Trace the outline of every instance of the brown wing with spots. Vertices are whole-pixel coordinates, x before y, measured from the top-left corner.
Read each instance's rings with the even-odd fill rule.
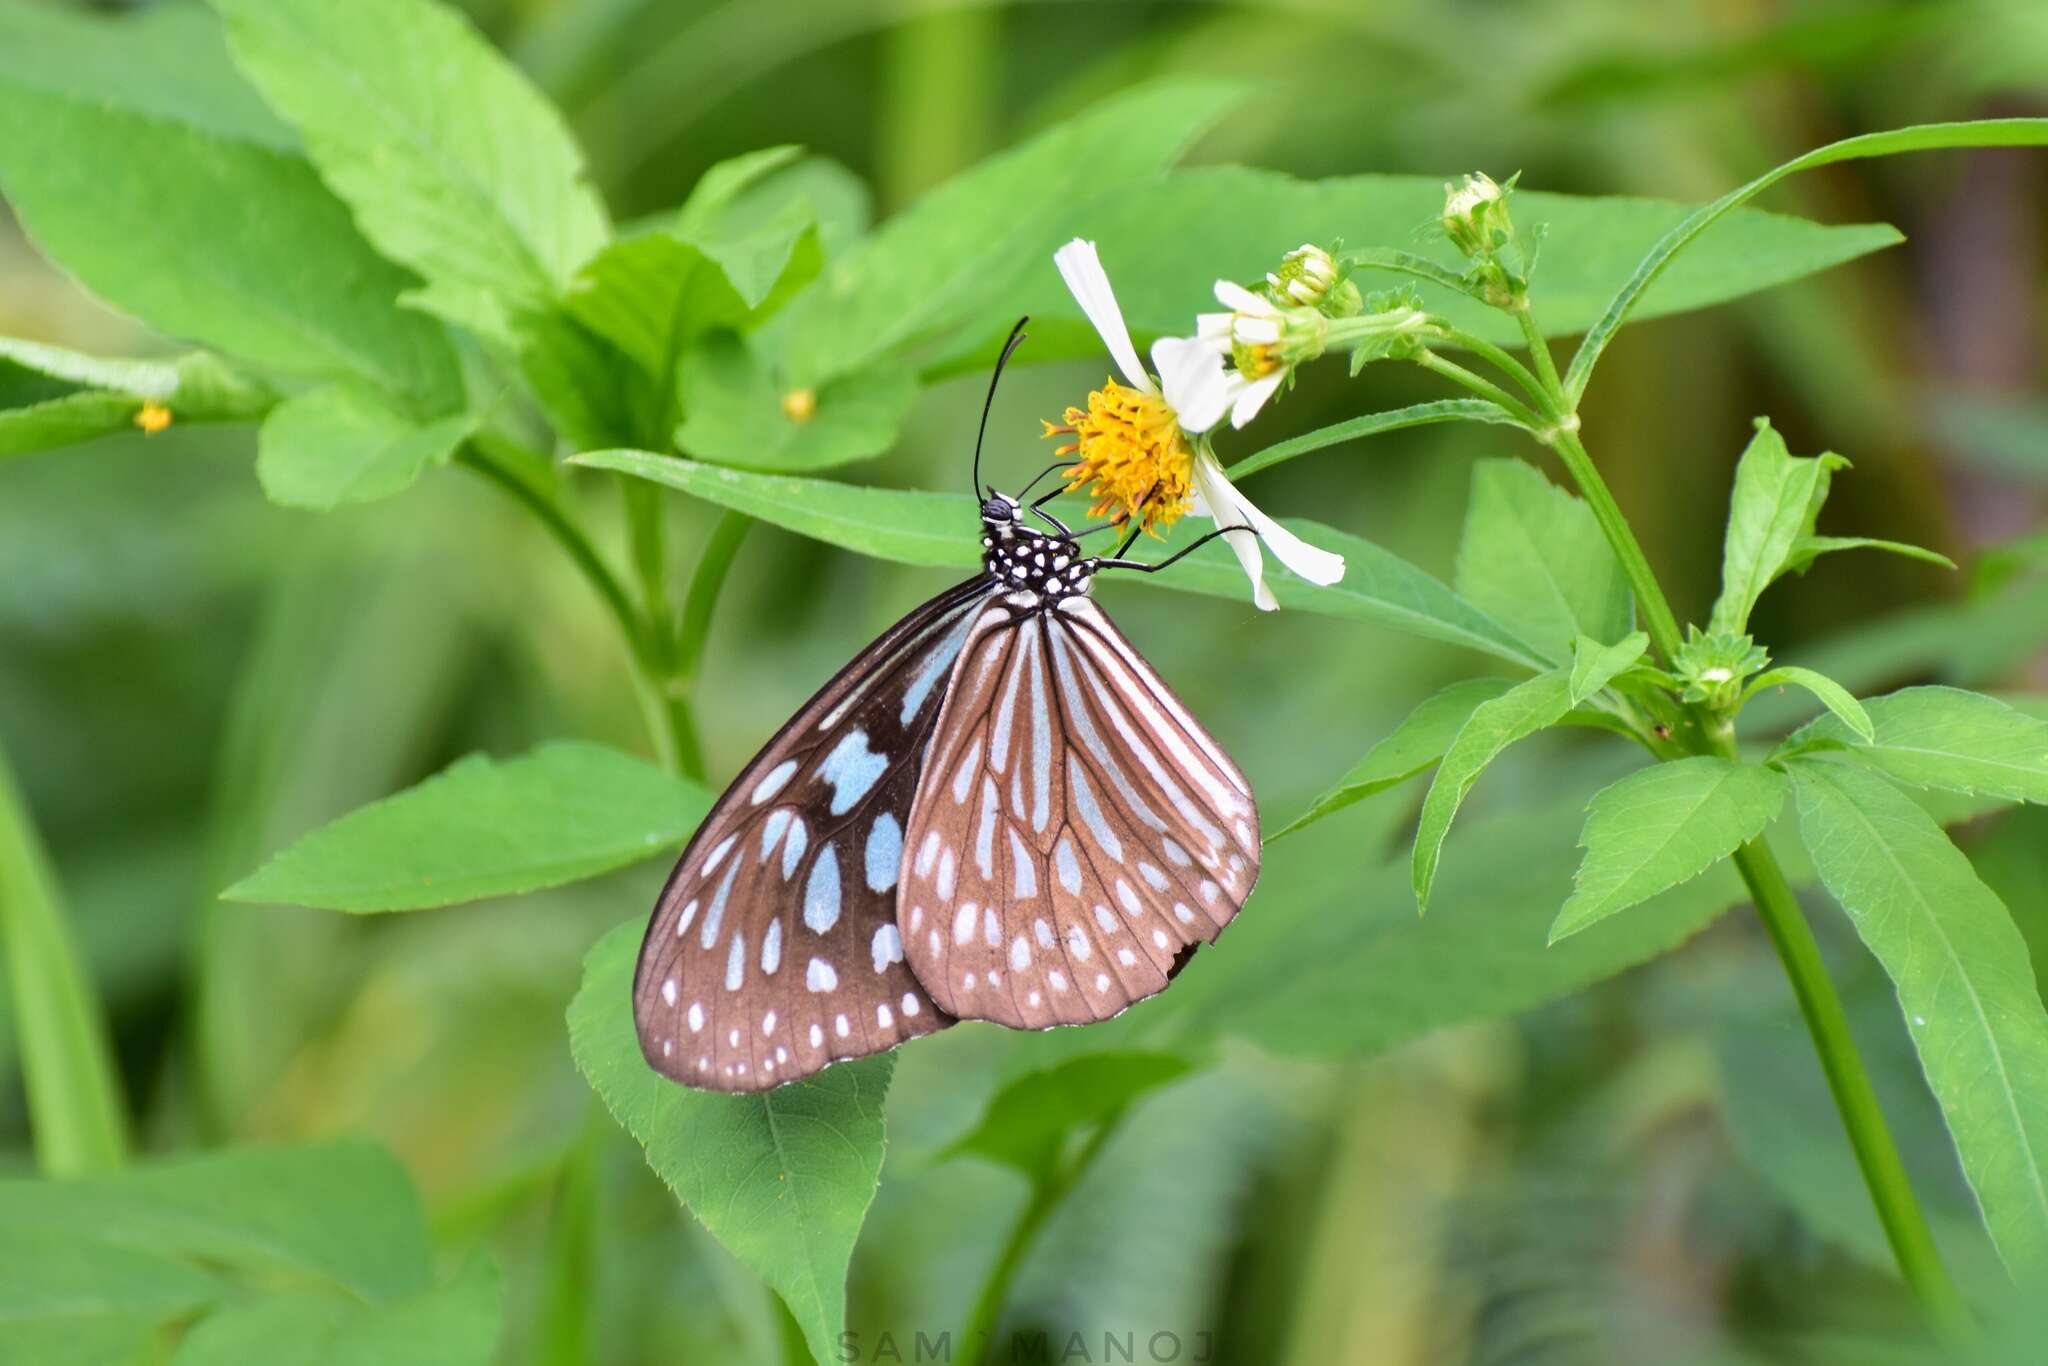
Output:
[[[656,1070],[692,1086],[729,1091],[758,1091],[811,1074],[834,1061],[876,1053],[952,1022],[934,1006],[904,963],[895,915],[903,838],[928,745],[962,645],[994,587],[976,579],[930,601],[890,629],[813,697],[748,765],[716,803],[682,856],[656,905],[638,960],[633,1009],[643,1053]]]
[[[1249,785],[1230,759],[1091,601],[1073,597],[1051,612],[1012,618],[999,604],[988,607],[962,649],[954,686],[937,727],[906,836],[906,867],[897,912],[908,962],[934,1003],[949,1015],[1032,1029],[1101,1020],[1164,988],[1185,949],[1214,939],[1242,907],[1259,870],[1258,818]]]

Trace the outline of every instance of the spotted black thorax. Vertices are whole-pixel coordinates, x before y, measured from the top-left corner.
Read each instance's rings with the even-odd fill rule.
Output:
[[[1045,609],[1069,598],[1089,594],[1096,565],[1071,537],[1038,530],[1020,523],[1021,503],[1008,495],[994,494],[981,504],[984,572],[1009,590],[1014,605]]]

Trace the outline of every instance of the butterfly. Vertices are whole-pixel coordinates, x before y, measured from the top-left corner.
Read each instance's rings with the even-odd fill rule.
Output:
[[[741,771],[698,828],[657,900],[637,961],[632,1003],[641,1050],[655,1070],[693,1087],[732,1092],[761,1091],[972,1018],[1028,1030],[1101,1021],[1162,990],[1199,945],[1214,940],[1241,908],[1258,874],[1261,845],[1255,800],[1241,771],[1090,597],[1094,577],[1108,569],[1158,572],[1221,531],[1156,564],[1109,556],[1084,555],[1077,533],[1036,503],[980,486],[978,437],[975,458],[983,553],[980,573],[909,612],[827,682]],[[983,415],[983,432],[1003,365],[1023,338],[1021,321],[999,358]]]

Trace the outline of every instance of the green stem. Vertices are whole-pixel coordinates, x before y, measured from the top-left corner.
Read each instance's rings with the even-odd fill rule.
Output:
[[[617,626],[631,661],[635,690],[658,762],[669,771],[678,771],[682,760],[682,727],[688,723],[688,712],[668,704],[662,669],[654,650],[650,631],[623,586],[587,535],[550,492],[537,487],[482,440],[471,440],[459,450],[455,459],[499,486],[533,514],[564,550],[598,595]]]
[[[962,1366],[976,1366],[998,1359],[993,1339],[1013,1281],[1039,1230],[1099,1155],[1120,1124],[1124,1111],[1119,1111],[1107,1118],[1067,1165],[1033,1184],[1032,1192],[983,1283],[963,1332],[960,1348]]]
[[[1546,340],[1537,326],[1524,297],[1510,310],[1520,327],[1542,385],[1550,394],[1557,413],[1561,416],[1571,410]]]
[[[1501,406],[1519,423],[1532,432],[1540,434],[1551,426],[1545,419],[1499,386],[1427,349],[1414,357],[1416,363]]]
[[[1464,331],[1447,326],[1442,329],[1446,339],[1488,361],[1513,379],[1532,398],[1536,411],[1554,423],[1562,410],[1554,408],[1555,394],[1545,383],[1502,348]]]
[[[680,747],[680,768],[685,776],[701,781],[706,770],[696,725],[693,700],[695,688],[716,605],[739,548],[754,520],[738,512],[724,511],[708,534],[689,584],[663,687],[663,701],[669,710]]]
[[[66,921],[54,875],[21,796],[0,754],[0,959],[4,959],[38,1169],[51,1178],[74,1176],[120,1167],[126,1156],[124,1108],[103,1013]]]
[[[1580,489],[1629,580],[1653,646],[1667,663],[1674,658],[1683,641],[1674,615],[1636,536],[1570,423],[1543,432],[1543,441],[1555,451]]]
[[[1738,849],[1733,857],[1791,982],[1878,1216],[1904,1275],[1930,1320],[1945,1330],[1964,1331],[1970,1322],[1966,1305],[1941,1260],[1808,923],[1768,844],[1761,836]],[[1543,434],[1585,496],[1630,581],[1653,642],[1668,661],[1682,644],[1675,616],[1632,531],[1575,430],[1577,423],[1567,420]],[[1688,742],[1692,751],[1738,757],[1732,728],[1694,710],[1697,723]],[[1571,411],[1552,367],[1546,366],[1546,384],[1553,390],[1554,412]],[[1540,352],[1541,335],[1524,306],[1516,313]]]
[[[1942,1262],[1850,1030],[1848,1021],[1809,925],[1769,846],[1760,837],[1739,848],[1733,857],[1790,980],[1881,1223],[1904,1276],[1931,1320],[1941,1329],[1966,1333],[1971,1323],[1968,1308]]]

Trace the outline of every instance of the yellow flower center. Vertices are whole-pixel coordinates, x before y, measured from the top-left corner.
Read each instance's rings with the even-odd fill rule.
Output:
[[[145,401],[137,411],[133,419],[134,425],[140,429],[147,435],[155,435],[165,430],[172,424],[173,414],[168,407],[153,401]]]
[[[1045,437],[1069,435],[1075,439],[1057,450],[1058,456],[1076,455],[1077,461],[1065,476],[1069,490],[1086,487],[1094,501],[1089,514],[1121,522],[1135,516],[1146,531],[1169,526],[1182,515],[1188,505],[1193,454],[1175,413],[1158,395],[1127,388],[1110,379],[1089,395],[1087,408],[1068,407],[1063,425],[1045,424]]]

